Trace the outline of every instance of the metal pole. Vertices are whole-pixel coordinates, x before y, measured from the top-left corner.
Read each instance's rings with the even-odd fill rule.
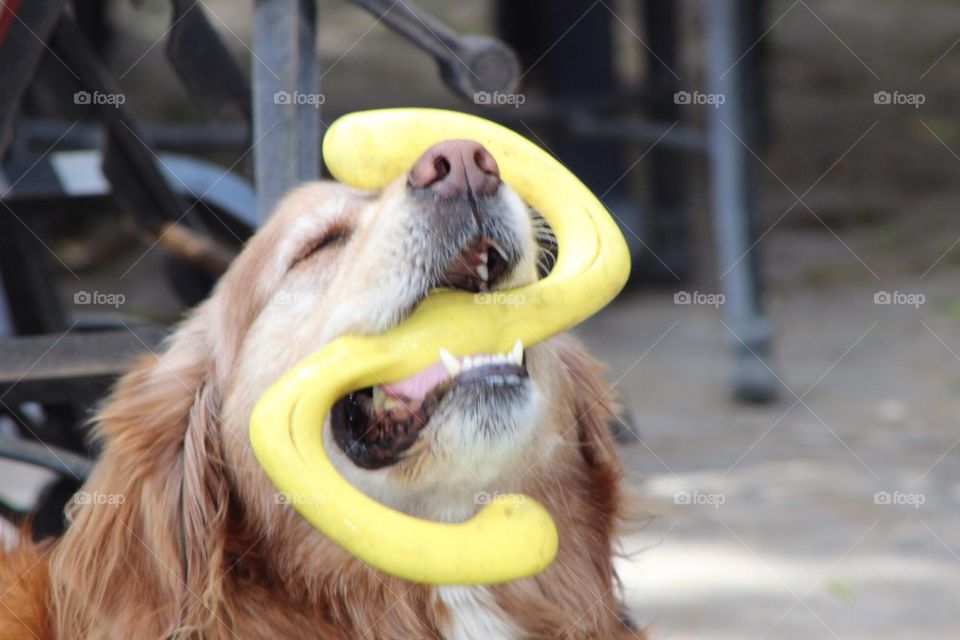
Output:
[[[724,98],[718,108],[709,108],[709,164],[711,195],[720,274],[727,273],[719,280],[725,300],[726,323],[737,338],[733,338],[735,361],[733,384],[736,398],[747,401],[764,402],[773,398],[777,389],[776,377],[764,364],[770,355],[772,334],[769,322],[762,312],[756,260],[750,255],[753,238],[752,223],[756,218],[755,187],[752,173],[753,159],[746,145],[754,137],[749,134],[752,115],[745,93],[745,65],[736,63],[750,43],[745,43],[739,27],[743,0],[705,0],[707,38],[707,76],[710,92]]]
[[[319,172],[320,106],[323,100],[319,90],[318,64],[316,50],[316,0],[255,0],[253,16],[253,120],[254,168],[256,185],[258,218],[264,222],[280,198],[291,188],[302,182],[317,179]]]

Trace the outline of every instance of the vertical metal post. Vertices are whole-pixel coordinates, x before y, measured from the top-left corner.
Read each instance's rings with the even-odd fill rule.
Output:
[[[649,243],[669,268],[669,272],[665,271],[659,261],[653,260],[645,268],[658,270],[655,279],[676,284],[687,280],[692,270],[691,259],[692,239],[689,226],[689,213],[687,199],[688,181],[684,151],[659,144],[650,153],[649,171],[652,207],[646,229],[651,239]],[[675,101],[675,94],[681,87],[675,71],[680,65],[680,6],[675,2],[663,2],[659,0],[643,0],[642,5],[647,43],[646,62],[649,69],[647,83],[650,93],[646,111],[653,121],[671,123],[680,120],[680,107]]]
[[[738,339],[731,337],[735,351],[734,392],[739,399],[757,402],[767,401],[775,395],[777,384],[775,376],[757,357],[766,361],[770,355],[772,334],[769,322],[762,313],[756,259],[750,255],[753,236],[752,226],[756,218],[755,188],[752,170],[754,160],[745,145],[753,136],[749,135],[751,113],[750,104],[745,95],[745,66],[736,62],[751,44],[742,37],[740,21],[743,0],[704,0],[708,41],[707,51],[707,77],[711,92],[725,97],[719,108],[709,108],[709,165],[712,209],[717,246],[721,287],[725,298],[726,322]]]
[[[12,316],[10,311],[7,297],[2,278],[0,278],[0,339],[14,335],[14,329]]]
[[[253,116],[254,170],[256,186],[258,219],[264,221],[285,192],[301,182],[316,179],[319,174],[320,108],[318,65],[316,49],[316,0],[255,0],[253,15]]]

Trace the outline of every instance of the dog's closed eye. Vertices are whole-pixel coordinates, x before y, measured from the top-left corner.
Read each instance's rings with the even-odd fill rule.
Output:
[[[291,268],[324,250],[342,245],[348,240],[351,234],[351,230],[344,226],[334,226],[329,229],[323,234],[312,242],[305,245],[291,263]]]

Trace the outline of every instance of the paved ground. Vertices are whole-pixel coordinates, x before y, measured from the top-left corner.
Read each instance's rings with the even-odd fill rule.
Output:
[[[632,556],[620,564],[629,603],[640,620],[652,626],[653,638],[713,640],[839,638],[843,639],[960,638],[960,432],[956,427],[960,398],[960,322],[942,309],[955,298],[956,269],[925,283],[926,303],[919,308],[874,305],[876,287],[859,284],[774,297],[777,353],[770,365],[784,381],[780,402],[761,408],[733,404],[727,397],[728,345],[734,338],[715,309],[675,305],[671,295],[636,296],[591,321],[581,333],[593,350],[610,364],[610,378],[634,414],[643,440],[623,449],[633,485],[640,488],[660,517],[624,541]]]

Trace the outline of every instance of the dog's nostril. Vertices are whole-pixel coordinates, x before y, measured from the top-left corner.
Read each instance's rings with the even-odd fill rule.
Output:
[[[450,173],[451,169],[450,161],[445,157],[441,155],[436,158],[434,162],[434,168],[435,176],[434,181],[443,179]]]
[[[484,148],[478,145],[478,148],[475,152],[473,158],[475,165],[483,172],[497,179],[500,177],[498,165],[492,155]]]

